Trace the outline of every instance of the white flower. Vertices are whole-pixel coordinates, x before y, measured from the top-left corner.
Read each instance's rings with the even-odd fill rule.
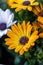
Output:
[[[4,11],[1,9],[0,10],[0,38],[5,34],[6,34],[9,29],[8,27],[9,27],[17,22],[18,21],[14,21],[13,23],[14,15],[15,14],[11,13],[12,12],[8,9]]]

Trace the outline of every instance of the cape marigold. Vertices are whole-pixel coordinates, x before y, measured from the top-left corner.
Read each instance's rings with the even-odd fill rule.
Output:
[[[41,5],[34,6],[36,7],[32,10],[34,14],[38,16],[37,20],[38,20],[40,27],[43,28],[43,4],[39,4]]]
[[[7,3],[11,8],[16,8],[16,11],[19,11],[23,9],[24,10],[28,9],[30,12],[32,10],[32,6],[37,5],[38,5],[38,2],[35,2],[35,0],[8,0]]]
[[[38,16],[43,16],[43,4],[40,3],[40,5],[35,6],[32,11],[32,12]]]
[[[20,55],[23,55],[25,51],[26,53],[28,51],[30,47],[35,45],[35,41],[37,40],[39,36],[38,35],[38,31],[36,31],[32,32],[32,26],[28,21],[27,25],[24,20],[23,22],[20,26],[19,22],[17,25],[15,24],[10,28],[13,30],[9,30],[7,34],[9,38],[7,38],[5,39],[6,43],[6,45],[10,46],[7,48],[11,50],[12,49],[16,50],[15,51],[15,52],[19,52]]]
[[[39,23],[35,21],[35,22],[32,23],[33,28],[32,31],[37,30],[40,28],[40,27]]]
[[[33,22],[32,24],[33,28],[32,31],[38,30],[39,37],[42,38],[43,38],[43,25],[42,27],[41,23],[37,22]]]
[[[36,30],[40,30],[38,31],[41,32],[43,31],[43,24],[39,23],[41,22],[36,22],[36,21],[32,23],[33,28],[32,31]]]

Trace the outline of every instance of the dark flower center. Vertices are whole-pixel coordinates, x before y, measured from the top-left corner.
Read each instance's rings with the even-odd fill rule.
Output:
[[[29,42],[27,41],[29,40],[28,37],[24,36],[25,37],[21,37],[20,42],[20,43],[24,45]]]
[[[40,11],[38,15],[43,17],[43,9],[41,12]]]
[[[25,6],[27,6],[31,3],[28,1],[24,1],[23,4]]]
[[[2,31],[6,29],[7,27],[6,23],[0,23],[0,30]]]

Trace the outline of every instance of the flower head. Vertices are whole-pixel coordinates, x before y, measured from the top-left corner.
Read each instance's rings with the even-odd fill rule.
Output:
[[[27,10],[26,9],[30,11],[32,10],[32,6],[37,5],[38,5],[38,2],[35,2],[35,0],[8,0],[7,3],[11,8],[16,8],[16,11],[19,11],[23,9],[23,10]]]
[[[36,8],[32,8],[34,9],[32,10],[35,15],[37,15],[37,21],[38,21],[41,28],[43,28],[43,4],[39,3],[41,4],[34,7]]]
[[[10,28],[13,30],[9,30],[7,34],[9,38],[7,38],[5,39],[6,43],[4,43],[10,47],[7,48],[11,50],[14,49],[16,51],[14,52],[19,52],[20,55],[23,55],[25,51],[26,53],[28,51],[30,47],[35,45],[35,41],[37,40],[39,36],[38,35],[38,31],[34,30],[36,31],[32,32],[32,26],[28,21],[27,25],[24,20],[23,22],[20,26],[19,22],[17,25],[15,24]]]
[[[1,9],[0,10],[0,37],[1,37],[5,34],[6,34],[8,30],[8,26],[9,27],[15,23],[16,23],[16,21],[12,22],[14,18],[14,14],[12,13],[10,13],[12,12],[8,9],[4,11]]]
[[[41,27],[40,26],[38,22],[34,21],[32,24],[33,28],[32,31],[37,30]]]
[[[38,30],[38,33],[40,38],[43,37],[41,33],[43,32],[43,25],[40,23],[35,21],[35,22],[32,23],[32,27],[33,27],[32,31]],[[40,36],[40,34],[41,34],[41,35]]]
[[[43,4],[40,3],[40,5],[35,6],[32,11],[32,12],[38,16],[43,16]]]

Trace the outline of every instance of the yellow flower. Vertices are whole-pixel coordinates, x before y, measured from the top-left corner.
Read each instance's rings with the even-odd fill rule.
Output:
[[[9,38],[7,38],[5,39],[6,43],[6,45],[10,46],[7,48],[11,50],[12,50],[13,48],[16,53],[19,52],[20,55],[23,55],[25,51],[26,53],[28,51],[30,47],[35,45],[35,41],[39,38],[38,33],[38,31],[36,31],[32,32],[32,26],[28,21],[27,25],[24,20],[23,22],[20,26],[19,22],[17,25],[15,24],[10,28],[13,30],[9,30],[7,34]]]
[[[41,28],[43,28],[43,4],[39,3],[41,4],[34,7],[36,8],[33,8],[32,12],[39,17],[37,17],[37,21],[38,21]]]
[[[35,0],[8,0],[7,3],[11,8],[17,8],[15,10],[17,11],[15,12],[22,10],[22,9],[24,10],[28,9],[27,10],[31,11],[32,10],[32,6],[37,5],[38,5],[38,2],[35,2]]]
[[[32,11],[32,12],[38,16],[43,16],[43,4],[40,3],[40,5],[35,6]]]
[[[32,24],[33,28],[32,31],[38,30],[39,38],[43,38],[43,25],[41,23],[37,22],[33,22]]]
[[[32,31],[37,30],[41,27],[40,26],[38,22],[34,21],[32,24],[33,28]]]
[[[36,21],[32,23],[33,28],[32,31],[37,30],[42,31],[43,29],[43,24],[39,23],[41,22],[36,22]]]

